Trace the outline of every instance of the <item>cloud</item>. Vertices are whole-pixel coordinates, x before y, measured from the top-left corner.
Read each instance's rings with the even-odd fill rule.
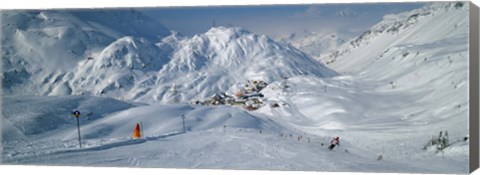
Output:
[[[346,8],[344,9],[343,9],[339,11],[338,10],[335,14],[335,16],[344,17],[355,17],[359,16],[360,13],[356,11],[351,9],[352,8]]]
[[[313,6],[309,6],[305,11],[298,13],[294,14],[294,17],[297,18],[317,18],[322,16],[324,12],[323,11],[320,6],[311,5]]]

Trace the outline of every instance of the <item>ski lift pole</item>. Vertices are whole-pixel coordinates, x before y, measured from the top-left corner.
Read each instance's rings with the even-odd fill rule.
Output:
[[[140,122],[141,136],[144,136],[143,125],[143,124],[144,123]]]
[[[185,115],[180,116],[182,117],[183,125],[183,132],[186,133],[185,122]]]
[[[82,147],[81,138],[80,130],[79,117],[76,117],[77,121],[78,136],[79,143],[80,149]]]
[[[81,141],[80,126],[79,122],[80,112],[77,110],[76,110],[72,113],[75,117],[77,122],[78,135],[78,139],[80,148],[82,147]]]

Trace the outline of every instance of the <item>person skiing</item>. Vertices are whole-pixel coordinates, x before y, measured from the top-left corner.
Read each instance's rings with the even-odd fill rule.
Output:
[[[328,147],[331,151],[337,144],[339,147],[339,137],[337,136],[336,138],[335,136],[331,142],[331,145]]]

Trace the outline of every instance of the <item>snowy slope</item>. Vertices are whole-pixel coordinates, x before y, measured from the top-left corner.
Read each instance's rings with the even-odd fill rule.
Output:
[[[324,113],[334,110],[334,115],[319,115],[323,116],[332,116],[332,118],[321,118],[320,126],[327,122],[341,123],[335,129],[365,130],[346,134],[356,139],[360,138],[369,140],[368,145],[371,149],[398,155],[392,156],[413,160],[424,158],[400,150],[414,150],[424,145],[427,137],[438,136],[439,131],[448,131],[450,136],[457,141],[468,134],[468,24],[468,6],[460,2],[452,3],[436,3],[417,10],[394,15],[386,15],[383,21],[374,26],[367,32],[346,44],[324,61],[329,62],[328,66],[344,75],[339,78],[352,84],[346,87],[344,83],[330,87],[327,82],[327,90],[348,88],[345,94],[353,95],[340,95],[325,99],[331,102],[302,100],[296,103],[313,107],[300,109],[305,116],[311,118],[312,113],[318,115],[318,111],[314,107],[332,105]],[[468,144],[459,143],[450,149],[445,150],[442,154],[442,158],[451,164],[463,164],[463,171],[467,170]],[[388,142],[400,143],[401,148],[395,145],[386,146]],[[436,166],[432,169],[441,169],[441,166]],[[381,134],[372,131],[382,130]],[[350,121],[351,117],[358,120]],[[431,165],[420,163],[424,166]],[[292,98],[292,100],[304,98]],[[357,143],[363,142],[357,139]]]
[[[400,24],[407,25],[407,27],[399,27],[394,33],[386,32],[373,34],[358,45],[336,59],[330,66],[337,71],[353,75],[354,78],[371,83],[370,88],[383,92],[396,93],[408,93],[417,98],[411,100],[411,109],[409,115],[403,114],[407,120],[416,120],[420,123],[426,124],[433,122],[429,120],[445,121],[443,127],[465,132],[468,116],[468,18],[464,18],[468,13],[468,6],[460,7],[460,3],[438,3],[419,10],[385,17],[387,19],[373,27],[371,32],[386,24]],[[455,125],[449,120],[462,121],[463,125]],[[409,23],[404,20],[411,21],[415,18],[414,22]],[[412,105],[414,101],[419,105]]]
[[[84,117],[80,118],[82,123],[88,123],[103,117],[103,116],[116,111],[130,108],[136,105],[101,97],[76,96],[54,97],[40,97],[18,96],[16,97],[6,97],[2,98],[2,141],[23,140],[34,139],[52,131],[75,125],[75,120],[71,113],[75,109],[82,111]]]
[[[108,114],[102,118],[82,122],[82,128],[83,148],[78,148],[78,143],[76,137],[76,127],[72,116],[64,116],[72,121],[53,131],[40,133],[36,136],[29,136],[29,140],[24,140],[8,137],[2,141],[3,145],[2,162],[8,164],[78,165],[87,166],[121,166],[144,167],[187,168],[267,169],[278,170],[352,171],[371,171],[402,172],[407,167],[419,172],[430,172],[430,169],[409,164],[386,160],[380,164],[375,158],[375,154],[370,154],[363,148],[349,141],[351,138],[345,137],[341,147],[332,151],[325,149],[330,139],[322,134],[306,134],[294,128],[277,123],[274,117],[253,113],[229,107],[207,107],[184,105],[154,105],[135,107]],[[31,103],[31,107],[58,106],[57,101],[43,100],[36,97],[26,97],[22,99],[39,103]],[[145,138],[133,141],[130,137],[136,122],[142,122],[144,129]],[[84,101],[79,104],[93,104],[104,103],[106,99],[87,97],[82,97]],[[181,115],[186,115],[186,133],[182,132]],[[28,125],[35,129],[42,129],[46,125]],[[82,111],[89,108],[84,107],[78,107]],[[10,108],[18,112],[21,108]],[[299,135],[304,137],[300,140],[296,139]],[[279,137],[282,132],[285,137]],[[19,106],[18,102],[12,105]],[[42,113],[37,110],[31,111]],[[287,136],[292,133],[293,137]],[[59,97],[49,97],[54,99]],[[10,102],[10,98],[5,101]]]
[[[453,2],[451,3],[433,3],[422,8],[398,14],[385,15],[383,20],[361,35],[351,40],[329,55],[321,58],[326,62],[335,62],[339,56],[348,54],[352,56],[355,50],[357,54],[361,53],[358,51],[368,47],[372,48],[376,46],[376,52],[372,53],[368,53],[368,55],[372,55],[379,56],[389,48],[402,42],[419,43],[423,43],[427,40],[438,38],[449,37],[458,33],[458,31],[467,30],[462,26],[467,25],[469,19],[465,18],[460,19],[463,14],[458,11],[468,12],[468,6],[463,2]],[[348,62],[349,67],[350,65],[357,64],[356,60],[364,60],[362,59],[356,59]],[[363,55],[357,55],[361,58],[366,56],[367,52],[361,52]],[[378,44],[373,47],[372,43]],[[421,33],[414,33],[417,31],[421,31]]]
[[[96,53],[93,60],[83,60],[78,63],[73,70],[66,73],[61,78],[58,83],[50,84],[46,84],[46,87],[51,88],[52,85],[54,89],[50,91],[49,95],[64,95],[79,94],[77,95],[91,94],[100,95],[112,90],[119,90],[119,93],[112,95],[114,97],[120,97],[123,95],[122,91],[133,87],[137,80],[152,74],[160,69],[169,61],[167,57],[162,57],[162,52],[155,44],[148,41],[131,37],[123,37],[106,46],[101,52]]]
[[[293,33],[287,36],[282,36],[275,39],[281,42],[289,44],[310,55],[317,60],[323,57],[322,55],[328,54],[336,50],[339,46],[343,44],[352,37],[347,35],[333,32],[334,33],[327,33],[305,32],[301,32],[299,33]]]
[[[181,116],[185,115],[185,123],[186,131],[200,131],[214,129],[212,128],[220,129],[224,126],[231,128],[241,128],[270,131],[280,130],[282,127],[276,124],[272,121],[265,118],[254,116],[239,108],[227,107],[219,107],[215,108],[209,107],[182,105],[153,105],[149,106],[144,106],[123,111],[94,122],[83,127],[84,131],[84,136],[86,139],[115,138],[127,137],[126,133],[131,133],[133,128],[137,122],[142,122],[142,126],[147,129],[142,130],[146,136],[152,136],[159,135],[163,133],[179,133],[183,132],[182,120]],[[76,139],[77,135],[76,128],[65,132],[64,140]],[[62,137],[60,134],[54,137]]]

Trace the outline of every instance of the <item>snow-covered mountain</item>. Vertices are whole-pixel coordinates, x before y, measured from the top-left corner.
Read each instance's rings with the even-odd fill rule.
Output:
[[[277,43],[264,35],[258,35],[239,28],[215,27],[204,33],[188,39],[173,31],[169,36],[165,35],[165,28],[160,24],[155,23],[151,24],[138,12],[131,10],[118,11],[68,12],[64,11],[58,12],[5,12],[3,27],[7,34],[2,45],[5,51],[3,56],[7,58],[4,64],[7,68],[3,73],[4,91],[5,95],[102,95],[124,100],[133,100],[145,102],[161,102],[166,103],[172,100],[190,102],[196,99],[203,99],[228,90],[234,85],[252,79],[263,80],[269,82],[297,75],[310,74],[325,78],[337,74],[295,48]],[[156,40],[155,31],[164,38]],[[34,22],[27,22],[32,17]],[[177,89],[174,93],[173,88]]]
[[[120,38],[126,36],[136,37],[155,42],[169,34],[168,30],[161,24],[146,16],[134,10],[126,10],[106,9],[102,10],[92,10],[58,11],[54,10],[38,11],[2,11],[1,15],[2,21],[2,36],[1,40],[3,69],[2,76],[2,89],[6,95],[11,94],[34,94],[43,95],[51,93],[54,83],[60,80],[65,73],[76,69],[78,63],[92,56]],[[36,91],[31,89],[41,89]]]
[[[146,94],[148,97],[152,96],[159,97],[160,93],[168,92],[166,88],[174,84],[179,86],[177,90],[181,91],[181,97],[184,101],[193,98],[203,98],[208,97],[217,92],[227,91],[234,85],[240,83],[244,83],[248,80],[262,80],[268,82],[280,80],[284,77],[290,77],[298,75],[314,75],[320,77],[330,77],[337,74],[336,73],[295,48],[277,43],[264,35],[258,35],[239,28],[217,27],[211,29],[204,34],[198,35],[180,42],[177,50],[173,54],[170,62],[161,70],[158,73],[157,85],[156,90]]]
[[[188,38],[179,37],[174,33],[156,45],[167,48],[158,53],[138,52],[153,55],[166,54],[170,56],[167,61],[161,63],[162,67],[154,66],[150,69],[146,68],[152,63],[142,63],[137,72],[128,70],[120,71],[126,69],[137,69],[130,66],[115,66],[114,62],[118,60],[114,57],[103,58],[103,54],[99,57],[103,62],[82,61],[86,63],[78,69],[94,70],[97,74],[83,73],[79,70],[72,73],[81,79],[90,76],[98,81],[87,81],[100,83],[85,86],[95,89],[91,92],[98,94],[108,93],[112,90],[114,94],[125,94],[124,99],[152,102],[161,102],[168,103],[175,99],[181,101],[188,102],[209,97],[215,94],[229,90],[233,85],[253,79],[263,80],[269,82],[297,75],[310,74],[322,77],[328,77],[337,74],[295,48],[281,45],[263,35],[258,35],[239,28],[215,27],[205,33]],[[117,53],[119,49],[107,48],[102,52]],[[101,71],[107,71],[108,79],[97,75]],[[123,54],[131,54],[135,51],[127,51]],[[119,60],[129,59],[127,57],[123,57]],[[74,94],[81,91],[72,90]],[[148,56],[140,56],[144,59]],[[175,92],[171,91],[175,86]],[[96,71],[95,68],[103,70]]]
[[[188,39],[174,32],[157,43],[134,36],[121,36],[92,52],[92,59],[82,59],[67,71],[60,71],[26,88],[45,87],[37,91],[44,95],[68,95],[47,97],[21,96],[12,92],[2,99],[2,132],[13,134],[3,136],[1,161],[10,164],[27,164],[182,168],[340,171],[428,173],[468,173],[469,151],[468,128],[468,17],[468,6],[461,2],[441,2],[408,12],[385,16],[384,20],[363,35],[342,46],[338,52],[325,60],[334,72],[295,48],[277,43],[267,37],[236,28],[217,27]],[[211,106],[188,104],[149,104],[125,102],[104,97],[87,96],[91,94],[133,101],[170,103],[176,99],[185,101],[205,97],[219,91],[229,91],[231,87],[248,79],[261,79],[270,83],[262,91],[264,105],[252,112],[233,106]],[[78,148],[76,122],[69,112],[74,109],[82,110],[81,126],[84,148]],[[142,123],[144,136],[139,139],[131,139],[132,131],[136,123]],[[442,148],[434,138],[448,131],[449,144]],[[333,136],[339,136],[341,144],[332,150],[327,148]],[[67,96],[70,94],[87,94],[84,96]]]
[[[329,53],[335,51],[339,46],[343,44],[352,37],[345,34],[338,33],[334,32],[330,33],[323,33],[309,32],[305,31],[305,32],[292,33],[292,34],[285,36],[278,37],[276,38],[279,42],[289,44],[308,54],[318,60],[322,57],[323,54]]]
[[[407,121],[415,126],[405,130],[413,131],[418,134],[408,134],[409,139],[437,133],[442,130],[448,130],[450,136],[459,138],[468,134],[468,108],[469,102],[468,92],[469,74],[468,70],[469,48],[468,44],[469,33],[468,4],[464,2],[447,2],[443,3],[433,3],[417,10],[385,16],[383,21],[375,25],[367,32],[342,46],[329,57],[323,58],[328,66],[358,83],[355,88],[374,90],[376,94],[391,99],[386,101],[380,99],[372,100],[373,111],[356,112],[368,115],[371,123],[379,124],[375,119]],[[445,150],[446,154],[468,153],[466,145]],[[401,138],[400,134],[391,138]],[[389,107],[397,106],[388,110],[384,107]],[[360,102],[364,104],[369,102]]]
[[[354,50],[361,50],[365,47],[373,47],[371,43],[375,42],[377,40],[382,40],[382,44],[386,44],[383,46],[378,46],[378,51],[374,53],[366,52],[369,55],[380,55],[382,54],[377,52],[384,52],[388,47],[403,42],[401,41],[415,43],[419,42],[424,42],[432,37],[448,37],[456,34],[459,30],[454,29],[464,29],[459,26],[464,24],[467,19],[457,19],[459,11],[468,11],[468,5],[464,2],[455,2],[451,3],[433,3],[422,8],[398,14],[385,15],[382,21],[373,26],[370,30],[366,31],[361,35],[351,40],[331,53],[320,58],[325,62],[334,63],[338,57],[354,52]],[[348,64],[356,64],[356,60],[363,60],[361,59],[354,59]],[[421,33],[414,33],[418,30],[423,32]],[[444,19],[451,19],[452,21],[446,20]],[[444,26],[448,24],[448,28]],[[437,34],[445,34],[443,35],[435,35]],[[432,24],[432,27],[427,26]],[[376,43],[381,43],[377,41]]]

